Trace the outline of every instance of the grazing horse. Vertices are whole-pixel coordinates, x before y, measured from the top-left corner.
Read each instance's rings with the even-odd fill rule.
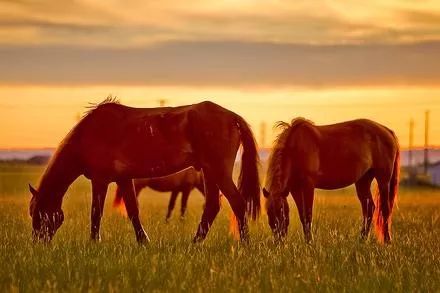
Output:
[[[283,130],[277,139],[269,161],[265,187],[262,192],[267,199],[267,212],[270,226],[276,238],[280,239],[286,235],[289,222],[289,208],[286,198],[290,192],[296,204],[307,243],[312,240],[312,213],[315,188],[328,190],[342,188],[355,183],[357,195],[362,206],[363,220],[361,235],[365,240],[368,236],[375,210],[376,219],[375,224],[379,240],[387,243],[391,241],[390,229],[392,208],[398,192],[400,155],[398,142],[394,133],[389,129],[375,122],[363,119],[322,126],[316,126],[311,122],[302,118],[297,118],[290,123],[280,122],[276,125]],[[370,188],[373,178],[378,182],[378,192],[376,206],[373,200]]]
[[[36,190],[29,185],[32,196],[30,204],[34,239],[46,241],[50,241],[63,222],[64,216],[61,206],[66,191],[76,178],[83,175],[92,182],[91,239],[100,240],[99,230],[108,184],[115,181],[122,192],[128,215],[134,228],[137,241],[141,243],[149,241],[139,218],[138,204],[133,185],[133,179],[159,177],[174,173],[192,166],[197,170],[203,170],[206,188],[205,207],[194,241],[204,240],[220,208],[220,189],[228,200],[238,220],[241,239],[246,240],[248,236],[247,215],[255,219],[260,211],[260,186],[258,174],[258,156],[256,144],[252,133],[248,125],[242,117],[214,103],[207,101],[192,105],[176,107],[146,108],[135,108],[122,105],[113,99],[108,98],[87,113],[61,142],[46,169]],[[232,172],[239,145],[243,146],[241,171],[237,188],[232,179]]]
[[[196,187],[204,196],[204,185],[202,172],[197,171],[192,167],[164,177],[148,178],[134,179],[134,188],[136,196],[138,197],[140,193],[144,188],[148,187],[156,191],[163,192],[167,192],[171,191],[171,195],[166,216],[166,220],[168,221],[174,208],[177,197],[180,192],[182,193],[181,204],[181,218],[184,218],[187,207],[188,198],[191,191]],[[123,199],[122,188],[117,187],[116,193],[113,205],[119,207],[124,205]]]

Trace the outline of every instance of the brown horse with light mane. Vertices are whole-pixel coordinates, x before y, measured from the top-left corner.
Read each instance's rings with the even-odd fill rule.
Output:
[[[400,155],[398,142],[394,133],[389,129],[375,122],[363,119],[323,126],[316,126],[311,122],[302,118],[292,120],[291,124],[279,122],[277,126],[284,129],[277,139],[269,161],[266,183],[263,193],[267,200],[267,212],[270,226],[276,238],[280,239],[286,235],[289,222],[289,208],[286,198],[290,192],[296,204],[307,243],[312,240],[312,213],[315,188],[322,189],[336,189],[355,184],[357,195],[361,203],[363,215],[363,223],[361,231],[361,238],[367,239],[369,233],[374,212],[376,216],[376,229],[379,240],[388,243],[391,239],[390,230],[392,209],[398,192]],[[378,184],[378,193],[376,205],[373,200],[370,188],[374,178]]]
[[[148,187],[156,191],[163,192],[171,192],[166,219],[167,222],[171,216],[178,195],[182,192],[181,203],[181,218],[184,218],[187,207],[188,198],[192,190],[196,187],[203,196],[205,192],[202,172],[200,172],[191,167],[173,174],[167,176],[152,178],[148,178],[134,179],[134,189],[137,198],[144,188]],[[122,188],[117,187],[113,207],[119,207],[124,206]]]
[[[203,170],[206,188],[206,201],[203,214],[194,241],[204,240],[220,208],[220,189],[228,200],[238,220],[241,239],[246,240],[248,236],[246,214],[250,214],[255,219],[259,213],[260,203],[260,187],[258,173],[258,157],[256,145],[253,135],[248,125],[242,117],[212,102],[204,102],[188,106],[155,108],[134,108],[121,105],[113,99],[108,99],[92,109],[70,132],[58,147],[43,175],[37,189],[30,186],[30,190],[33,196],[30,203],[34,239],[50,241],[64,220],[62,205],[63,198],[69,186],[81,175],[91,180],[92,188],[91,239],[100,240],[99,232],[104,203],[109,183],[114,182],[121,188],[128,215],[134,228],[137,241],[141,243],[150,241],[140,222],[137,199],[134,190],[133,179],[165,176],[192,166],[197,170]],[[237,189],[232,179],[232,172],[237,152],[241,143],[243,147],[241,172]]]

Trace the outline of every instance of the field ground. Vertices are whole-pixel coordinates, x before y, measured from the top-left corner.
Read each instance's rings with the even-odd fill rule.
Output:
[[[41,167],[1,165],[0,170],[0,291],[87,291],[141,290],[254,291],[399,291],[440,292],[440,190],[414,190],[402,189],[393,221],[393,243],[389,246],[380,246],[372,236],[366,243],[358,240],[361,216],[360,206],[352,188],[330,192],[318,191],[314,213],[314,227],[315,241],[311,246],[304,243],[296,210],[290,199],[291,213],[291,223],[287,241],[282,245],[274,246],[265,214],[255,223],[250,223],[251,242],[247,245],[240,245],[229,234],[229,206],[224,200],[222,209],[204,243],[193,245],[191,241],[201,215],[203,198],[194,192],[190,198],[188,216],[183,220],[179,219],[178,204],[170,224],[164,221],[168,196],[148,191],[143,193],[140,200],[142,221],[152,241],[150,245],[143,247],[137,246],[130,222],[111,207],[114,185],[109,192],[101,232],[103,241],[97,245],[89,241],[90,186],[85,179],[78,180],[69,190],[64,204],[65,222],[49,246],[34,245],[31,240],[31,222],[28,213],[28,201],[27,182],[36,184],[42,171]]]

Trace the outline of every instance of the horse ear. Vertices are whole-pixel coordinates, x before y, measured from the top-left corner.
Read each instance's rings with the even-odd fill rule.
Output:
[[[34,197],[38,197],[38,191],[34,189],[31,185],[30,183],[29,185],[29,190]]]
[[[269,195],[269,192],[264,188],[263,189],[263,194],[266,199]]]

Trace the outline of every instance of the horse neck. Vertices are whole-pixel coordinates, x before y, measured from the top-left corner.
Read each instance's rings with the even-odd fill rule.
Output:
[[[72,153],[65,149],[61,149],[54,155],[41,179],[38,189],[39,192],[46,205],[60,207],[64,196],[69,186],[81,175],[78,163]]]
[[[276,160],[271,162],[269,178],[269,186],[270,190],[276,193],[285,191],[288,187],[289,179],[291,175],[292,168],[292,159],[293,161],[292,155],[287,148],[285,148],[276,150],[280,153],[275,154],[276,158],[273,158],[273,160]]]

